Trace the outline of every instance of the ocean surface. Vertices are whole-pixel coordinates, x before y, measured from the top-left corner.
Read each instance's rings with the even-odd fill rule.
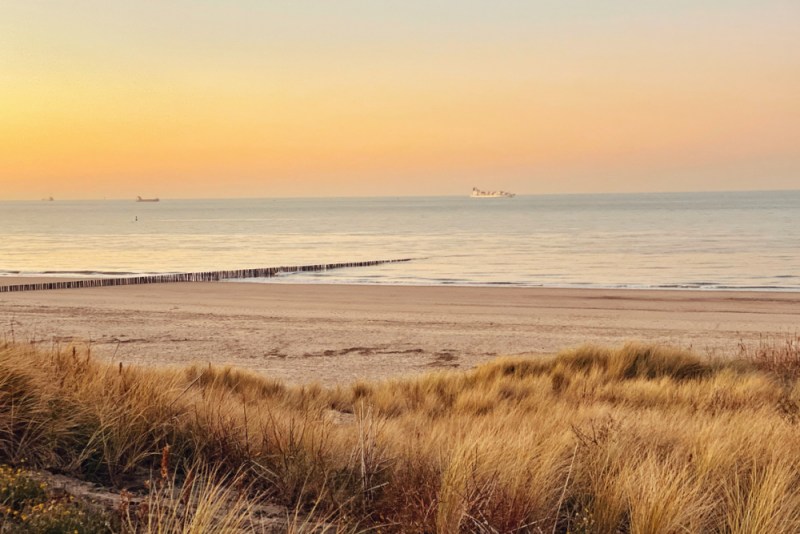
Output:
[[[125,273],[168,273],[413,257],[415,262],[313,273],[292,274],[250,282],[355,283],[577,287],[800,290],[800,191],[758,192],[521,196],[511,199],[473,199],[466,197],[414,197],[390,198],[185,200],[138,203],[128,200],[98,201],[0,202],[0,275],[119,275]]]

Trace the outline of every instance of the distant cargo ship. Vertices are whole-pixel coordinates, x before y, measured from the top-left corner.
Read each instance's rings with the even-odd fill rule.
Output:
[[[503,191],[485,191],[481,190],[476,187],[474,187],[469,197],[476,198],[511,198],[516,197],[514,193]]]
[[[158,198],[142,198],[141,196],[137,196],[136,202],[158,202],[161,200]]]

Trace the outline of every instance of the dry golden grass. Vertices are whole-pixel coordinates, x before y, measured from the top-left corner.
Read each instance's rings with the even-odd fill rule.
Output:
[[[730,361],[704,359],[683,350],[631,344],[615,349],[586,346],[547,358],[503,358],[466,372],[442,372],[414,378],[328,389],[315,385],[291,387],[243,370],[201,365],[183,370],[119,368],[69,350],[44,352],[20,345],[0,345],[0,462],[49,468],[121,488],[149,472],[159,472],[163,447],[169,445],[176,488],[187,487],[195,512],[167,506],[155,517],[191,525],[192,520],[246,530],[247,522],[226,526],[218,521],[238,521],[260,498],[282,503],[296,511],[289,519],[291,532],[350,531],[375,528],[382,532],[596,532],[600,533],[713,532],[800,532],[800,390],[797,379],[800,360],[795,341]],[[194,476],[199,464],[210,484],[201,487]]]

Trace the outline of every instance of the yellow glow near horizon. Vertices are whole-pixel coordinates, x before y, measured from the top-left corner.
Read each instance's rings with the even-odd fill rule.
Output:
[[[115,41],[110,29],[86,23],[86,35],[59,24],[54,12],[38,13],[42,21],[23,9],[11,14],[34,25],[8,24],[0,38],[3,79],[0,89],[0,198],[131,196],[140,192],[165,196],[231,196],[458,193],[478,182],[526,193],[594,191],[800,187],[800,40],[792,30],[800,9],[778,2],[758,18],[740,9],[721,22],[711,17],[672,27],[662,22],[661,13],[639,13],[638,27],[613,21],[572,34],[585,21],[542,7],[542,15],[560,16],[562,27],[537,33],[517,24],[504,36],[502,18],[486,25],[471,18],[450,23],[488,32],[492,39],[474,41],[467,32],[445,38],[433,32],[414,39],[418,19],[399,20],[396,25],[410,32],[385,38],[363,30],[362,42],[348,35],[347,19],[319,22],[320,36],[277,35],[267,39],[245,22],[249,12],[244,1],[238,8],[214,11],[182,29],[176,13],[157,10],[138,15],[163,16],[165,28],[151,28],[146,17],[117,28],[127,40]],[[119,26],[124,13],[103,13]],[[319,14],[300,12],[291,16],[303,21]],[[343,25],[336,33],[321,22]],[[231,27],[218,28],[217,14]],[[750,26],[726,27],[732,21]]]

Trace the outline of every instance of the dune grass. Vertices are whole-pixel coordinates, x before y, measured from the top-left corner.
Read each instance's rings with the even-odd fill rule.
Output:
[[[259,531],[250,519],[263,501],[287,506],[287,530],[294,532],[552,532],[645,533],[668,532],[800,532],[800,387],[800,351],[796,340],[745,351],[731,359],[708,360],[686,351],[632,343],[615,349],[587,346],[543,358],[502,358],[466,372],[442,372],[379,383],[358,382],[349,387],[289,386],[244,370],[201,365],[183,369],[150,369],[115,366],[70,349],[43,351],[21,344],[0,344],[0,464],[54,470],[120,489],[151,479],[135,512],[115,510],[121,528],[129,532]]]

